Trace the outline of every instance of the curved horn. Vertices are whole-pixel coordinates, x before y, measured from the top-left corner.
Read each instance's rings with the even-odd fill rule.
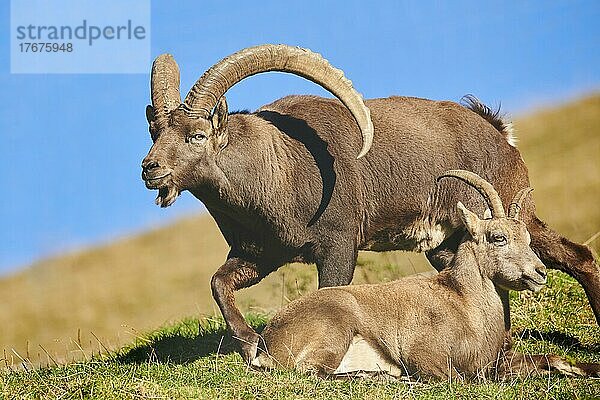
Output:
[[[518,219],[520,212],[522,208],[522,204],[530,193],[534,190],[532,189],[534,188],[529,187],[522,189],[515,195],[510,204],[508,210],[508,217]]]
[[[154,107],[155,118],[160,119],[166,117],[170,112],[181,104],[181,100],[179,91],[180,81],[180,74],[178,66],[173,57],[169,54],[162,54],[155,59],[152,66],[151,79],[151,94],[153,109]]]
[[[284,45],[273,45],[267,44],[241,50],[225,58],[213,66],[201,76],[188,93],[181,107],[189,116],[208,118],[221,96],[234,85],[245,78],[262,72],[275,71],[286,72],[296,74],[322,86],[340,99],[353,115],[361,130],[363,139],[363,146],[357,158],[364,156],[370,148],[373,140],[373,127],[369,110],[363,102],[362,96],[354,89],[350,80],[345,77],[343,71],[335,68],[320,55],[303,48]]]
[[[468,184],[474,188],[483,196],[491,211],[493,218],[504,218],[505,216],[504,208],[500,197],[497,192],[489,182],[472,172],[464,170],[449,170],[440,175],[436,180],[438,183],[440,179],[447,177],[452,177],[457,178]]]

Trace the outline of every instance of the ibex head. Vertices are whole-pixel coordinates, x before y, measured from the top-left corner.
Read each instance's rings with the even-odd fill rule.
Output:
[[[488,276],[497,285],[508,290],[525,290],[538,291],[546,284],[546,269],[544,265],[530,247],[531,238],[524,222],[519,219],[519,212],[525,199],[532,189],[526,188],[519,191],[515,196],[506,215],[500,197],[492,185],[474,173],[462,170],[452,170],[444,173],[438,179],[449,177],[457,178],[472,186],[484,197],[493,217],[489,219],[481,219],[459,202],[457,206],[461,219],[470,237],[470,245],[484,276]]]
[[[322,86],[340,99],[352,113],[360,128],[363,136],[363,147],[358,157],[365,155],[372,142],[373,128],[368,107],[364,105],[361,95],[353,89],[352,84],[344,75],[342,71],[335,68],[319,55],[305,49],[283,45],[263,45],[242,50],[225,58],[205,72],[192,88],[182,103],[179,92],[179,68],[171,55],[163,54],[156,58],[152,66],[151,89],[152,105],[147,107],[146,112],[154,145],[142,163],[142,177],[149,189],[158,189],[157,204],[165,208],[173,203],[181,191],[204,184],[213,184],[222,172],[216,166],[215,156],[228,145],[228,108],[224,94],[232,86],[246,77],[262,72],[273,71],[289,72],[306,78]]]

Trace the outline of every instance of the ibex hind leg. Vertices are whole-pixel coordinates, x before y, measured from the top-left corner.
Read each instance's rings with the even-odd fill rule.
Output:
[[[600,325],[600,272],[598,264],[594,258],[590,249],[586,246],[574,243],[556,233],[534,215],[527,223],[527,226],[531,236],[531,247],[536,253],[547,267],[560,270],[572,276],[581,284],[585,291],[597,321]]]
[[[506,379],[515,376],[525,377],[535,375],[557,374],[569,376],[590,377],[600,377],[600,364],[588,363],[570,362],[556,355],[532,355],[524,354],[513,351],[510,351],[505,353],[498,370],[499,379]]]

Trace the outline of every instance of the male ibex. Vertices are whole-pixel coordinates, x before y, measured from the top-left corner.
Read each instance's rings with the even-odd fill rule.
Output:
[[[295,368],[302,371],[312,371],[322,375],[344,375],[352,373],[386,373],[397,377],[404,375],[422,378],[479,377],[554,371],[583,376],[600,373],[600,366],[593,364],[570,364],[556,356],[527,356],[510,351],[505,346],[505,322],[511,318],[503,303],[508,290],[538,290],[546,283],[546,268],[530,248],[530,236],[524,223],[516,218],[523,201],[531,189],[527,188],[518,192],[506,216],[499,196],[488,182],[471,172],[457,170],[444,173],[441,177],[456,177],[468,183],[482,193],[492,211],[492,219],[481,220],[459,202],[457,208],[466,232],[448,268],[433,277],[414,276],[383,284],[359,285],[320,289],[288,304],[274,316],[263,332],[266,352],[262,351],[252,364],[259,367]]]
[[[402,97],[368,100],[365,105],[346,77],[320,56],[307,50],[283,45],[265,45],[242,50],[215,64],[197,81],[181,104],[178,67],[171,55],[160,55],[153,64],[151,82],[152,106],[146,107],[153,145],[142,164],[142,175],[148,189],[158,189],[157,205],[169,206],[186,189],[205,204],[231,248],[225,264],[215,273],[211,282],[213,294],[233,336],[239,339],[245,360],[254,358],[259,336],[249,327],[234,303],[234,291],[253,285],[288,261],[316,263],[320,287],[346,285],[352,280],[358,250],[412,250],[424,252],[438,271],[447,266],[464,232],[454,205],[462,198],[467,206],[480,213],[484,212],[473,193],[449,182],[436,191],[435,179],[442,171],[458,168],[474,171],[492,182],[504,201],[509,201],[519,188],[529,186],[527,171],[506,124],[490,109],[469,97],[466,107],[454,103]],[[532,200],[524,202],[522,215],[532,237],[532,248],[548,267],[562,269],[575,277],[585,288],[597,319],[600,319],[600,274],[589,249],[557,235],[535,216]],[[243,78],[265,71],[287,71],[317,82],[337,96],[341,101],[313,96],[285,97],[252,113],[228,113],[224,93]]]

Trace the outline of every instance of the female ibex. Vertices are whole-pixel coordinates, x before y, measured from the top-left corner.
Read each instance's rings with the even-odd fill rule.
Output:
[[[384,284],[359,285],[320,289],[288,304],[272,319],[263,332],[266,349],[252,363],[259,367],[285,367],[317,372],[321,375],[382,372],[395,376],[407,375],[421,378],[480,377],[522,373],[557,371],[569,374],[583,375],[600,372],[598,365],[583,364],[572,365],[556,356],[526,356],[509,351],[505,345],[505,323],[510,317],[503,303],[508,290],[538,290],[546,283],[546,268],[530,248],[530,237],[524,222],[517,219],[523,201],[531,189],[518,191],[506,217],[500,198],[491,185],[472,172],[455,170],[444,173],[441,177],[456,177],[468,183],[482,193],[492,213],[492,219],[481,220],[459,202],[457,209],[466,231],[448,268],[433,277],[410,277]]]
[[[216,272],[211,282],[213,294],[234,337],[238,338],[246,361],[254,358],[259,337],[247,324],[235,304],[234,291],[254,284],[287,262],[317,263],[319,287],[346,285],[352,280],[358,250],[412,250],[425,252],[435,269],[442,270],[454,254],[464,231],[455,207],[459,199],[476,212],[484,212],[474,194],[451,182],[435,190],[435,177],[445,170],[456,168],[471,170],[485,177],[497,188],[503,201],[509,201],[519,188],[529,186],[527,170],[505,124],[485,106],[470,98],[466,107],[453,103],[401,97],[363,101],[343,74],[318,55],[307,50],[283,45],[266,45],[241,50],[213,66],[195,83],[182,104],[179,93],[179,70],[171,55],[160,55],[153,64],[151,81],[152,105],[146,108],[153,145],[142,164],[142,176],[148,188],[158,190],[157,205],[170,206],[181,192],[187,190],[204,203],[231,247],[226,263]],[[571,242],[550,230],[535,216],[533,202],[526,199],[521,213],[532,237],[532,247],[547,266],[569,272],[584,286],[597,319],[600,319],[600,276],[589,248]],[[332,91],[341,101],[310,96],[285,97],[252,113],[228,113],[224,93],[243,78],[266,71],[291,72],[311,80]]]

